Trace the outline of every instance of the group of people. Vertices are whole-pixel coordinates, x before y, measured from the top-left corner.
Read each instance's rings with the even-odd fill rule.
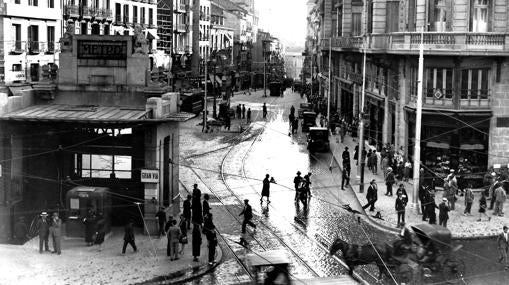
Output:
[[[239,119],[246,119],[248,124],[249,123],[251,122],[251,108],[248,108],[246,112],[246,109],[245,104],[238,104],[236,108],[236,118]]]
[[[192,225],[191,240],[193,261],[198,262],[201,253],[202,233],[208,241],[208,261],[210,265],[216,263],[215,259],[217,244],[216,228],[213,221],[213,216],[209,202],[210,198],[208,194],[203,194],[203,202],[201,192],[197,184],[193,184],[192,194],[188,195],[186,199],[183,203],[183,211],[178,222],[171,217],[166,222],[166,213],[162,207],[156,215],[159,225],[159,237],[166,235],[168,240],[167,249],[167,255],[172,260],[178,260],[180,255],[184,254],[185,245],[189,242],[188,233]],[[179,244],[181,245],[180,251]]]
[[[85,241],[88,247],[89,246],[97,245],[99,251],[102,250],[102,245],[104,241],[105,235],[105,221],[101,212],[96,212],[92,209],[90,209],[87,214],[83,221],[85,225]]]
[[[295,190],[295,194],[294,203],[295,201],[297,208],[301,202],[304,208],[305,209],[309,208],[308,207],[309,200],[311,196],[310,185],[311,187],[311,182],[310,178],[312,174],[309,172],[303,177],[301,176],[301,172],[297,170],[296,176],[295,176],[293,181]]]
[[[39,238],[39,253],[43,254],[43,245],[45,251],[49,252],[49,238],[51,238],[53,247],[53,251],[50,252],[60,255],[61,253],[61,248],[62,226],[62,222],[59,216],[58,212],[54,212],[52,216],[49,218],[47,212],[42,212],[37,222],[37,226]]]

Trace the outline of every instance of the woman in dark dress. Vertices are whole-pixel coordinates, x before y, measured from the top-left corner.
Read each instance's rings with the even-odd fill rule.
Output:
[[[199,224],[195,223],[193,227],[192,236],[192,249],[193,261],[198,262],[198,257],[200,256],[200,252],[202,240],[201,231],[201,227]]]

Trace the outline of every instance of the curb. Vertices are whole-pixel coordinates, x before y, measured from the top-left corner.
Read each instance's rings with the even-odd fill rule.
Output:
[[[399,229],[389,227],[380,223],[379,223],[367,214],[363,208],[362,212],[365,214],[362,217],[363,220],[368,221],[369,224],[374,227],[380,230],[390,234],[395,234],[399,235],[400,231]],[[451,237],[455,240],[480,240],[493,238],[499,235],[495,234],[494,235],[480,236],[464,236],[466,237],[455,236]],[[338,168],[342,171],[342,169],[341,165],[336,158],[336,157],[333,152],[330,153],[332,154],[334,161],[338,164]],[[347,185],[354,193],[356,199],[357,199],[358,203],[362,205],[362,204],[357,196],[357,195],[351,185]],[[332,135],[329,129],[329,133],[332,137]]]

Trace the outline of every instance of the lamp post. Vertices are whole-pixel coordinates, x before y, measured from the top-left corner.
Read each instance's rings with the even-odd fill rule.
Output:
[[[413,178],[414,176],[412,199],[412,205],[416,206],[418,201],[418,196],[420,176],[420,152],[421,134],[422,112],[422,104],[423,82],[423,65],[424,61],[423,54],[423,45],[424,25],[421,30],[421,38],[419,50],[418,75],[417,101],[416,104],[416,126],[414,148],[414,153]],[[418,212],[419,207],[416,207]]]
[[[364,176],[365,158],[363,154],[365,145],[364,130],[364,110],[365,92],[366,70],[366,42],[367,44],[366,37],[366,29],[363,37],[363,63],[362,88],[359,117],[359,150],[358,154],[360,162],[359,167],[360,179],[359,192],[362,193],[364,192]],[[364,15],[364,19],[366,19],[365,14],[366,16],[366,5],[364,5],[364,9],[363,11]],[[365,28],[367,28],[366,21],[365,23]]]

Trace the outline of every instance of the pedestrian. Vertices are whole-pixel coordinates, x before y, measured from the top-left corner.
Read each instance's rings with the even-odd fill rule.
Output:
[[[410,176],[412,165],[409,158],[408,158],[404,164],[404,176],[403,180],[406,182],[408,181]]]
[[[356,162],[356,165],[358,165],[358,161],[359,157],[358,152],[359,147],[360,146],[356,145],[354,151],[354,155],[353,157]]]
[[[292,134],[296,134],[298,131],[298,127],[299,121],[296,119],[294,119],[292,123]]]
[[[237,119],[241,119],[241,105],[239,105],[241,104],[237,105],[236,110],[236,115],[237,115],[236,117]]]
[[[180,215],[180,219],[179,224],[178,226],[181,232],[181,234],[179,240],[180,245],[181,243],[181,248],[180,252],[181,256],[184,252],[185,246],[188,242],[188,239],[187,234],[188,228],[186,218],[182,215]]]
[[[213,265],[216,261],[215,260],[216,251],[217,243],[217,238],[215,230],[212,230],[207,232],[206,236],[208,243],[208,259],[209,265]]]
[[[95,226],[96,218],[93,210],[90,209],[87,213],[87,215],[83,220],[84,225],[85,223],[85,241],[87,245],[88,246],[92,246],[94,242],[94,240],[93,236],[95,233]]]
[[[342,171],[342,176],[341,189],[344,190],[344,187],[349,185],[350,177],[350,171],[346,168],[344,167]]]
[[[192,240],[192,251],[193,261],[195,262],[199,262],[198,258],[200,255],[201,245],[202,241],[201,232],[201,225],[196,223],[193,223]]]
[[[489,190],[489,194],[490,204],[489,210],[493,210],[495,203],[495,189],[499,187],[498,184],[499,184],[497,179],[494,179],[494,181]]]
[[[224,118],[225,130],[226,130],[230,131],[231,125],[231,119],[229,115],[227,113]]]
[[[387,175],[387,171],[389,166],[389,158],[390,157],[386,156],[382,158],[381,165],[381,169],[383,173],[384,177],[385,179]]]
[[[247,113],[247,123],[250,123],[251,121],[251,110],[252,109],[248,108]]]
[[[396,197],[401,196],[399,195],[404,196],[405,196],[406,201],[404,202],[407,203],[408,203],[408,195],[405,188],[403,183],[400,183],[400,184],[396,192]]]
[[[197,188],[197,184],[194,184],[193,194],[192,201],[192,222],[195,223],[202,225],[203,221],[203,217],[201,199],[201,191]]]
[[[373,174],[376,175],[377,175],[378,165],[378,159],[376,151],[373,151],[372,154],[369,159],[371,160],[371,169]]]
[[[190,229],[191,219],[191,205],[192,195],[188,194],[186,200],[184,200],[183,205],[183,215],[187,225],[187,228]]]
[[[294,114],[292,113],[290,113],[288,117],[289,119],[289,124],[291,128],[293,125],[293,123],[296,119]]]
[[[385,195],[390,196],[394,195],[393,194],[392,191],[392,187],[395,182],[395,179],[394,174],[391,167],[388,167],[386,176],[385,181],[387,189]]]
[[[133,220],[129,220],[129,221],[127,224],[124,228],[124,243],[122,249],[122,254],[125,254],[126,250],[128,244],[130,244],[134,251],[135,252],[137,252],[137,248],[135,242],[135,237],[133,225],[134,221]]]
[[[256,230],[256,226],[251,220],[253,217],[252,208],[249,204],[249,200],[245,198],[244,203],[244,207],[242,211],[239,215],[239,216],[243,215],[244,217],[241,230],[242,230],[242,233],[246,233],[246,225],[250,225],[252,227]]]
[[[264,102],[262,107],[263,119],[266,119],[267,113],[267,107],[265,102]]]
[[[503,226],[503,232],[497,236],[497,242],[499,253],[499,257],[498,262],[504,264],[506,270],[509,269],[508,251],[509,249],[509,237],[508,228],[507,226]]]
[[[178,251],[181,234],[181,232],[179,227],[177,227],[177,223],[176,220],[173,220],[167,234],[168,241],[167,248],[167,255],[171,257],[170,258],[171,261],[179,259],[178,255],[179,251],[179,249]]]
[[[245,117],[246,111],[245,104],[242,104],[242,119],[246,118]]]
[[[435,195],[433,190],[431,190],[429,194],[429,197],[426,206],[426,210],[429,224],[436,224],[436,214],[435,209],[438,209],[438,205],[437,207],[435,200]]]
[[[448,201],[447,198],[442,198],[442,202],[439,205],[439,225],[444,226],[442,227],[447,227],[447,221],[449,218],[448,211],[449,213],[450,209],[448,205]]]
[[[455,170],[451,168],[450,173],[448,176],[449,185],[451,189],[451,195],[455,195],[459,194],[459,190],[458,183],[455,173]],[[454,206],[450,209],[454,210]]]
[[[363,206],[363,209],[370,207],[369,211],[374,211],[375,209],[375,203],[377,200],[377,188],[376,181],[374,178],[372,181],[371,179],[370,185],[368,188],[366,196],[367,202],[367,204]]]
[[[455,208],[455,204],[456,196],[454,195],[454,191],[451,187],[451,185],[449,182],[449,177],[447,177],[444,179],[443,190],[443,197],[446,198],[447,198],[450,210],[454,210]]]
[[[346,135],[347,128],[345,124],[341,124],[341,128],[340,132],[341,142],[342,143],[344,142],[344,138]]]
[[[488,217],[487,213],[486,215],[487,205],[486,192],[484,191],[482,192],[481,193],[481,197],[479,201],[479,219],[476,221],[481,222],[482,220],[482,216],[484,215],[490,222],[491,218],[492,217]]]
[[[303,179],[304,183],[304,187],[303,188],[305,191],[307,198],[310,198],[312,196],[310,190],[310,185],[312,184],[310,180],[310,178],[312,174],[311,172],[307,172],[309,173],[305,175]]]
[[[48,242],[49,238],[49,226],[50,228],[49,222],[47,218],[48,216],[47,212],[41,212],[40,217],[37,222],[37,227],[39,238],[39,253],[42,254],[43,250],[43,243],[44,245],[44,250],[46,251],[50,251]]]
[[[271,181],[269,179],[269,174],[266,174],[265,179],[264,177],[262,184],[263,182],[262,190],[261,194],[260,203],[263,203],[263,197],[266,197],[267,204],[271,203],[270,202],[269,195],[270,197],[270,185]]]
[[[506,201],[507,195],[502,185],[502,183],[498,183],[498,184],[494,192],[495,206],[493,213],[493,215],[497,215],[501,217],[504,216],[503,210],[505,199]]]
[[[299,171],[297,171],[296,176],[295,176],[293,181],[295,190],[295,202],[297,202],[299,197],[299,187],[303,178],[301,176],[301,172]]]
[[[52,239],[53,245],[53,249],[52,253],[57,253],[59,256],[61,253],[61,232],[62,222],[60,218],[59,217],[58,212],[54,212],[53,215],[51,225],[49,229],[49,232]]]
[[[422,185],[419,187],[418,198],[421,206],[422,217],[422,221],[426,221],[428,217],[427,215],[426,206],[429,200],[428,189],[427,185]]]
[[[371,157],[373,153],[371,149],[370,149],[367,154],[367,164],[368,170],[372,171]]]
[[[209,198],[210,200],[209,194],[204,194],[204,199],[202,205],[202,209],[203,215],[204,217],[209,214],[210,214],[210,209]]]
[[[207,235],[206,234],[210,231],[212,231],[216,228],[213,222],[213,217],[212,213],[210,213],[205,216],[204,217],[204,222],[202,230],[203,234]]]
[[[408,200],[406,195],[401,194],[397,194],[397,196],[395,204],[395,209],[397,213],[397,227],[400,228],[404,227],[405,223],[405,210],[407,203]]]
[[[293,105],[290,107],[290,113],[291,115],[295,115],[295,109]]]
[[[470,215],[471,215],[471,207],[473,203],[474,199],[474,195],[471,188],[472,186],[473,185],[468,185],[470,186],[466,188],[465,193],[465,207],[464,214],[465,216]]]
[[[160,238],[165,235],[165,229],[164,229],[166,222],[167,219],[165,209],[164,207],[160,207],[159,210],[155,215],[158,220],[158,225],[159,229],[158,233],[159,237]]]
[[[102,251],[102,246],[104,242],[105,238],[105,220],[102,218],[101,218],[97,220],[96,225],[96,229],[95,236],[94,245],[97,245],[97,249],[98,251]]]

